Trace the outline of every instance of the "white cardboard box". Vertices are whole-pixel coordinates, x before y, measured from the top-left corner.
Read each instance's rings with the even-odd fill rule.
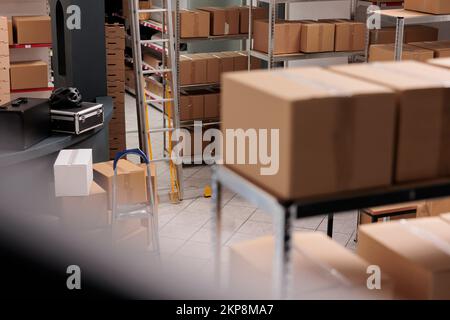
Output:
[[[55,193],[56,197],[71,196],[88,196],[93,180],[92,149],[80,149],[76,150],[61,150],[54,164],[55,188]]]

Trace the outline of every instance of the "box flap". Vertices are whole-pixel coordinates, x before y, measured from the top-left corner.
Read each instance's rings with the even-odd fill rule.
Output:
[[[139,172],[144,172],[144,169],[141,168],[137,165],[127,160],[123,159],[121,159],[118,164],[117,174],[119,175],[132,173]],[[113,164],[113,160],[108,162],[98,163],[94,164],[93,169],[103,175],[109,178],[114,176]]]
[[[450,223],[450,213],[445,213],[447,214],[442,214],[441,217],[443,220],[449,223]]]
[[[450,57],[448,58],[443,58],[433,59],[426,61],[430,64],[435,65],[441,67],[450,68]]]
[[[385,247],[415,264],[423,268],[432,272],[446,272],[450,271],[450,225],[443,220],[437,217],[427,218],[403,220],[394,222],[366,225],[360,227],[360,232],[372,238]]]

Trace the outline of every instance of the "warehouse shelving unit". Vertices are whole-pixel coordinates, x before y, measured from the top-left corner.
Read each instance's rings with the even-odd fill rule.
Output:
[[[42,60],[47,62],[49,67],[48,69],[49,81],[48,87],[16,90],[11,90],[11,101],[19,97],[25,93],[30,97],[41,98],[48,98],[53,90],[51,67],[51,52],[52,44],[48,43],[43,43],[41,44],[15,44],[9,45],[10,51],[10,58],[11,62],[17,61],[36,60]],[[0,15],[9,17],[13,16],[28,15],[49,15],[50,11],[47,0],[0,0]]]
[[[448,22],[450,21],[450,15],[436,15],[401,9],[390,9],[386,10],[377,10],[372,13],[380,15],[382,24],[394,24],[396,27],[396,31],[394,57],[395,61],[400,61],[402,59],[404,35],[404,29],[406,25],[419,24],[424,24]],[[370,30],[367,30],[366,37],[365,58],[368,62]]]
[[[212,179],[213,195],[213,232],[215,236],[215,257],[216,277],[220,277],[221,233],[221,213],[222,209],[221,202],[221,192],[224,187],[238,194],[246,200],[259,207],[272,216],[275,229],[275,254],[273,262],[273,289],[274,298],[287,298],[292,270],[291,262],[292,232],[294,220],[302,218],[325,214],[329,212],[342,212],[371,207],[429,199],[450,196],[450,179],[442,179],[420,183],[406,184],[338,194],[327,197],[315,197],[303,199],[295,199],[291,201],[282,201],[224,165],[214,166]]]
[[[250,44],[248,52],[249,58],[249,71],[250,69],[250,59],[253,57],[266,61],[269,69],[273,68],[275,63],[284,63],[289,61],[309,59],[331,58],[340,57],[347,57],[350,59],[363,55],[365,53],[360,51],[344,52],[333,52],[311,53],[278,54],[274,54],[275,27],[277,16],[277,5],[284,4],[302,2],[312,2],[335,1],[339,0],[260,0],[256,2],[268,3],[269,9],[269,21],[268,44],[268,53],[253,50],[252,41],[252,10],[253,12],[252,6],[249,6],[249,30],[248,43]],[[352,19],[355,15],[356,9],[358,5],[358,0],[350,0],[350,16]]]

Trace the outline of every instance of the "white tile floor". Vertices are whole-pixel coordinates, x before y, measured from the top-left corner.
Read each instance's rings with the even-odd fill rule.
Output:
[[[212,239],[211,200],[202,197],[203,188],[210,183],[211,169],[207,166],[192,166],[184,169],[183,173],[185,180],[185,200],[179,204],[170,204],[167,195],[167,190],[160,192],[161,205],[159,211],[159,220],[162,255],[166,257],[166,261],[182,261],[183,265],[190,264],[193,269],[212,267]],[[225,249],[235,243],[267,235],[273,232],[271,217],[264,213],[264,208],[257,208],[232,192],[225,190],[223,197],[223,236],[222,243]],[[356,220],[357,212],[349,212],[335,216],[334,229],[334,240],[352,250],[355,249]],[[318,216],[296,221],[294,226],[296,231],[326,232],[327,220],[325,216]],[[134,98],[127,96],[126,101],[127,131],[136,130],[136,115]],[[168,166],[164,164],[158,164],[158,187],[163,188],[168,186]],[[154,146],[153,151],[156,157],[162,156],[162,135],[152,136]],[[162,119],[160,113],[150,108],[151,127],[160,127]],[[131,133],[127,135],[127,147],[138,147],[137,135]],[[222,261],[226,264],[227,258],[226,251]]]

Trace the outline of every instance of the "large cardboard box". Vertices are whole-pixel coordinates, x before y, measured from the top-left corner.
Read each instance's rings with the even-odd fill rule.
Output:
[[[434,52],[434,58],[439,58],[450,57],[450,41],[435,41],[431,42],[414,42],[409,44],[411,45],[431,50]]]
[[[364,50],[365,46],[365,35],[366,27],[364,23],[359,22],[350,20],[342,19],[334,19],[336,20],[329,19],[331,20],[319,20],[322,22],[326,22],[331,23],[335,25],[335,44],[334,51],[338,52],[347,51],[360,51]]]
[[[186,54],[188,55],[181,55],[179,64],[180,66],[180,79],[181,85],[203,84],[207,83],[207,61],[200,56]]]
[[[292,277],[289,281],[291,295],[291,299],[354,299],[358,300],[373,299],[388,299],[392,297],[392,285],[386,273],[381,274],[381,290],[369,290],[367,284],[369,263],[330,239],[322,233],[304,232],[297,232],[293,235],[291,252],[292,266]],[[230,249],[230,278],[232,294],[236,295],[239,299],[272,299],[271,293],[273,270],[275,240],[273,236],[267,236],[233,245]]]
[[[445,68],[446,68],[450,69],[450,58],[440,58],[438,59],[432,59],[427,61],[429,64],[440,67]]]
[[[133,163],[127,160],[119,160],[117,171],[117,187],[118,205],[129,204],[143,203],[147,201],[145,174],[144,169]],[[93,168],[94,170],[94,180],[104,189],[108,192],[109,208],[112,206],[112,183],[114,174],[113,165],[113,161],[108,162],[94,164]]]
[[[181,10],[180,12],[181,38],[189,38],[208,37],[210,34],[210,13],[205,11],[197,10]]]
[[[371,45],[369,52],[369,62],[382,61],[395,61],[395,49],[394,44],[381,44],[379,45]],[[407,60],[426,61],[434,57],[434,52],[431,50],[407,44],[404,43],[402,53],[402,60]]]
[[[320,22],[314,21],[302,21],[301,32],[300,51],[305,53],[324,52],[334,51],[335,41],[335,25],[331,23]],[[289,40],[294,42],[294,39]]]
[[[197,9],[210,13],[210,34],[214,36],[227,35],[232,35],[239,34],[239,10],[235,7],[222,8],[216,7],[202,7]]]
[[[220,81],[220,58],[212,54],[208,53],[198,53],[193,56],[198,57],[205,60],[206,62],[206,82],[204,83],[219,83]]]
[[[29,61],[25,62],[12,62],[10,68],[11,89],[16,90],[38,88],[44,88],[48,87],[48,65],[43,61]]]
[[[12,20],[10,19],[8,19],[8,41],[9,45],[15,44],[14,43],[13,29]]]
[[[402,221],[368,225],[360,227],[359,231],[357,253],[371,264],[378,265],[384,273],[388,273],[395,285],[396,296],[411,299],[450,299],[450,255],[448,254],[450,241],[450,224],[437,217],[435,218],[427,218],[407,220]]]
[[[248,56],[246,53],[238,51],[228,51],[230,52],[225,52],[222,54],[229,56],[233,58],[233,71],[239,71],[248,70]]]
[[[300,68],[273,72],[261,71],[232,73],[223,76],[222,105],[222,130],[233,129],[253,130],[268,129],[269,134],[274,129],[279,135],[278,142],[274,131],[267,139],[274,139],[271,168],[257,161],[252,165],[248,158],[245,164],[236,164],[235,155],[227,160],[227,153],[224,157],[227,166],[246,177],[280,199],[287,200],[322,195],[330,195],[338,192],[390,185],[392,177],[395,122],[395,95],[391,90],[381,86],[343,76],[318,68]],[[236,151],[242,152],[250,149],[248,145],[235,145]],[[233,143],[227,139],[226,143]]]
[[[13,26],[15,34],[15,40],[20,44],[31,44],[48,43],[52,43],[51,24],[51,20],[49,16],[14,16],[12,19]]]
[[[450,14],[450,2],[447,0],[404,0],[404,8],[407,10],[411,10],[435,14]]]
[[[219,78],[221,77],[223,73],[227,72],[231,72],[234,71],[234,58],[226,53],[224,52],[218,52],[213,54],[213,56],[219,58]]]
[[[438,36],[439,30],[434,27],[423,25],[411,25],[405,26],[404,39],[404,43],[415,42],[430,41],[434,41],[438,40]],[[396,31],[395,27],[383,27],[383,28],[370,31],[370,44],[390,44],[395,42],[395,37]]]
[[[109,225],[108,208],[108,200],[106,191],[96,183],[92,182],[89,195],[76,197],[64,197],[60,198],[61,208],[61,219],[63,224],[67,227],[73,229],[87,229],[104,228]]]
[[[204,96],[201,92],[197,93],[193,93],[188,95],[181,95],[180,104],[180,121],[193,120],[201,120],[204,115]]]
[[[93,179],[92,149],[79,149],[75,150],[61,150],[54,164],[55,191],[56,197],[73,196],[89,196],[92,185]]]
[[[240,18],[240,33],[243,34],[248,34],[249,32],[249,6],[242,6],[240,7],[235,7],[239,10]],[[252,23],[256,20],[263,19],[267,19],[268,17],[268,12],[267,8],[257,7],[253,7],[252,10]]]
[[[277,21],[275,25],[274,37],[274,54],[283,54],[296,53],[300,51],[300,41],[302,25],[298,22],[281,21]],[[269,24],[267,20],[255,20],[254,25],[254,50],[268,53]]]
[[[446,69],[432,68],[425,72],[422,66],[428,65],[412,61],[405,61],[401,62],[393,62],[340,66],[334,66],[330,68],[337,72],[383,85],[397,91],[398,118],[395,181],[399,183],[438,178],[448,176],[449,172],[448,137],[447,133],[450,113],[448,101],[448,89],[445,84],[445,78],[448,73]]]

